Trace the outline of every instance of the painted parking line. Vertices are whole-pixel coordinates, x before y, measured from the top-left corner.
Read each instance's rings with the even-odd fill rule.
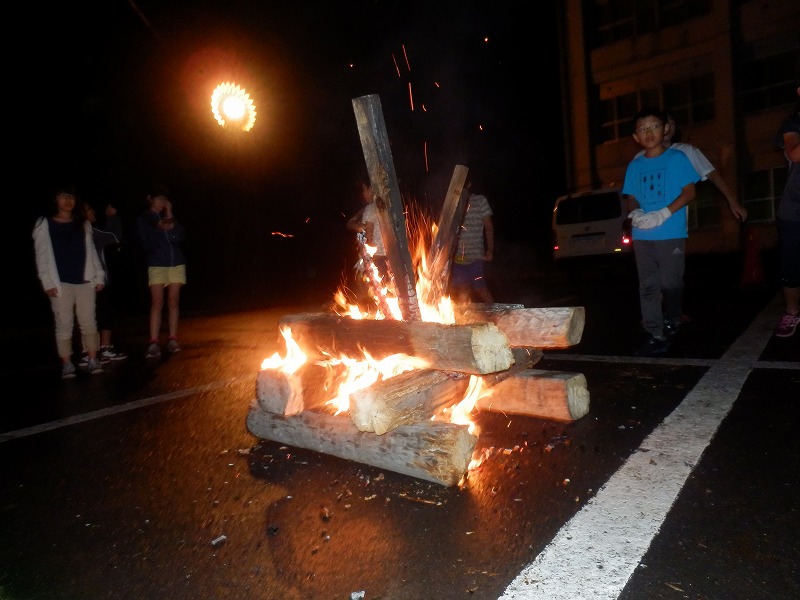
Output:
[[[0,443],[34,435],[68,426],[82,423],[144,407],[169,401],[200,393],[224,388],[237,383],[252,380],[252,377],[241,376],[236,378],[215,382],[204,385],[159,395],[76,415],[21,429],[8,432],[0,433]]]
[[[692,470],[735,401],[770,337],[782,309],[782,297],[780,292],[756,318],[742,335],[718,361],[714,361],[706,373],[675,409],[642,443],[638,449],[581,510],[561,528],[550,544],[509,585],[499,600],[572,600],[584,598],[595,600],[616,600],[647,550]]]

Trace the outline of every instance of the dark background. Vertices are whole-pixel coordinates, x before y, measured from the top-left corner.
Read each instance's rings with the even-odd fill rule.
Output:
[[[476,187],[486,194],[495,213],[498,245],[530,244],[532,252],[507,258],[516,262],[547,260],[553,200],[563,189],[558,38],[555,1],[536,5],[537,19],[526,18],[512,2],[259,2],[255,0],[140,2],[110,1],[20,7],[21,40],[12,60],[10,138],[12,195],[22,211],[13,219],[7,255],[13,258],[10,279],[22,292],[13,295],[14,327],[29,323],[49,324],[49,307],[35,275],[31,230],[59,182],[75,182],[84,198],[101,209],[110,201],[121,211],[127,238],[118,260],[123,268],[115,283],[130,312],[146,310],[148,296],[144,265],[132,234],[133,220],[143,208],[148,187],[159,181],[171,188],[176,215],[187,227],[188,284],[183,295],[184,308],[222,309],[275,302],[283,298],[330,298],[355,261],[354,241],[343,225],[360,206],[353,183],[366,169],[351,99],[376,93],[380,98],[404,201],[436,217],[455,165],[467,165]],[[221,81],[233,81],[249,91],[257,110],[256,126],[248,133],[220,127],[211,114],[210,93]],[[503,257],[496,254],[496,268],[502,268]]]

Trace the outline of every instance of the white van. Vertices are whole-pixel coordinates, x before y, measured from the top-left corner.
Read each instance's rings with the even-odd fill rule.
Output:
[[[595,255],[623,254],[632,252],[631,228],[625,201],[619,189],[608,188],[560,196],[556,201],[553,213],[552,225],[553,239],[553,258],[557,260],[566,258]]]

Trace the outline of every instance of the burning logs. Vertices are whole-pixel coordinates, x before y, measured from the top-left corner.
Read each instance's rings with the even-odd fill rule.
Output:
[[[294,373],[288,374],[276,369],[262,369],[257,376],[257,400],[262,410],[275,414],[290,415],[299,413],[306,409],[321,405],[334,397],[339,377],[345,369],[344,365],[330,366],[325,366],[314,364],[305,364]]]
[[[585,307],[526,308],[507,307],[492,305],[470,305],[456,311],[455,318],[458,324],[492,322],[507,336],[510,346],[559,349],[572,346],[580,342],[585,324]]]
[[[490,396],[479,398],[477,402],[477,409],[505,413],[532,416],[566,422],[574,421],[586,415],[589,410],[589,393],[585,376],[580,373],[559,372],[529,369],[518,374],[514,377],[504,379],[495,385]]]
[[[386,380],[380,381],[367,388],[355,392],[350,395],[350,415],[357,428],[362,431],[369,431],[381,435],[402,425],[430,419],[442,408],[457,404],[464,398],[469,382],[469,377],[461,373],[438,371],[431,369],[420,369],[406,372]],[[514,349],[515,364],[507,370],[481,377],[485,387],[490,387],[530,367],[541,358],[542,352]]]
[[[349,394],[349,414],[333,415],[321,405],[338,396],[344,366],[308,362],[291,375],[274,368],[260,371],[256,387],[257,397],[247,415],[248,431],[261,438],[321,452],[449,486],[458,483],[466,472],[477,440],[466,427],[448,422],[442,415],[465,398],[471,375],[479,377],[483,388],[490,388],[490,394],[479,398],[474,408],[562,421],[573,421],[588,413],[589,395],[583,374],[536,370],[530,368],[543,357],[540,347],[565,347],[579,342],[585,320],[582,307],[527,309],[519,305],[478,305],[463,309],[457,318],[465,323],[450,325],[417,321],[359,320],[328,313],[308,313],[283,316],[278,328],[289,327],[292,339],[310,360],[370,355],[375,360],[402,353],[425,361],[429,366],[401,373]]]
[[[254,403],[247,416],[247,429],[258,437],[297,447],[304,448],[400,473],[446,486],[456,485],[467,472],[478,438],[468,432],[468,426],[439,421],[427,421],[403,426],[381,436],[359,431],[349,418],[309,410],[290,417],[267,413]]]
[[[393,354],[402,353],[425,360],[431,368],[479,375],[505,370],[514,363],[507,336],[494,323],[477,323],[461,325],[448,325],[423,321],[360,320],[327,313],[305,313],[284,316],[279,322],[279,327],[289,327],[293,339],[308,357],[326,358],[342,356],[361,356],[366,350],[373,358],[380,359]]]

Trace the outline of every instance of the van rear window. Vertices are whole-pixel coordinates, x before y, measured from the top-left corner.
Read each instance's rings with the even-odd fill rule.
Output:
[[[567,198],[559,202],[556,214],[556,224],[565,225],[602,220],[615,219],[621,217],[621,205],[618,193],[613,192],[602,194],[595,194],[579,197]]]

